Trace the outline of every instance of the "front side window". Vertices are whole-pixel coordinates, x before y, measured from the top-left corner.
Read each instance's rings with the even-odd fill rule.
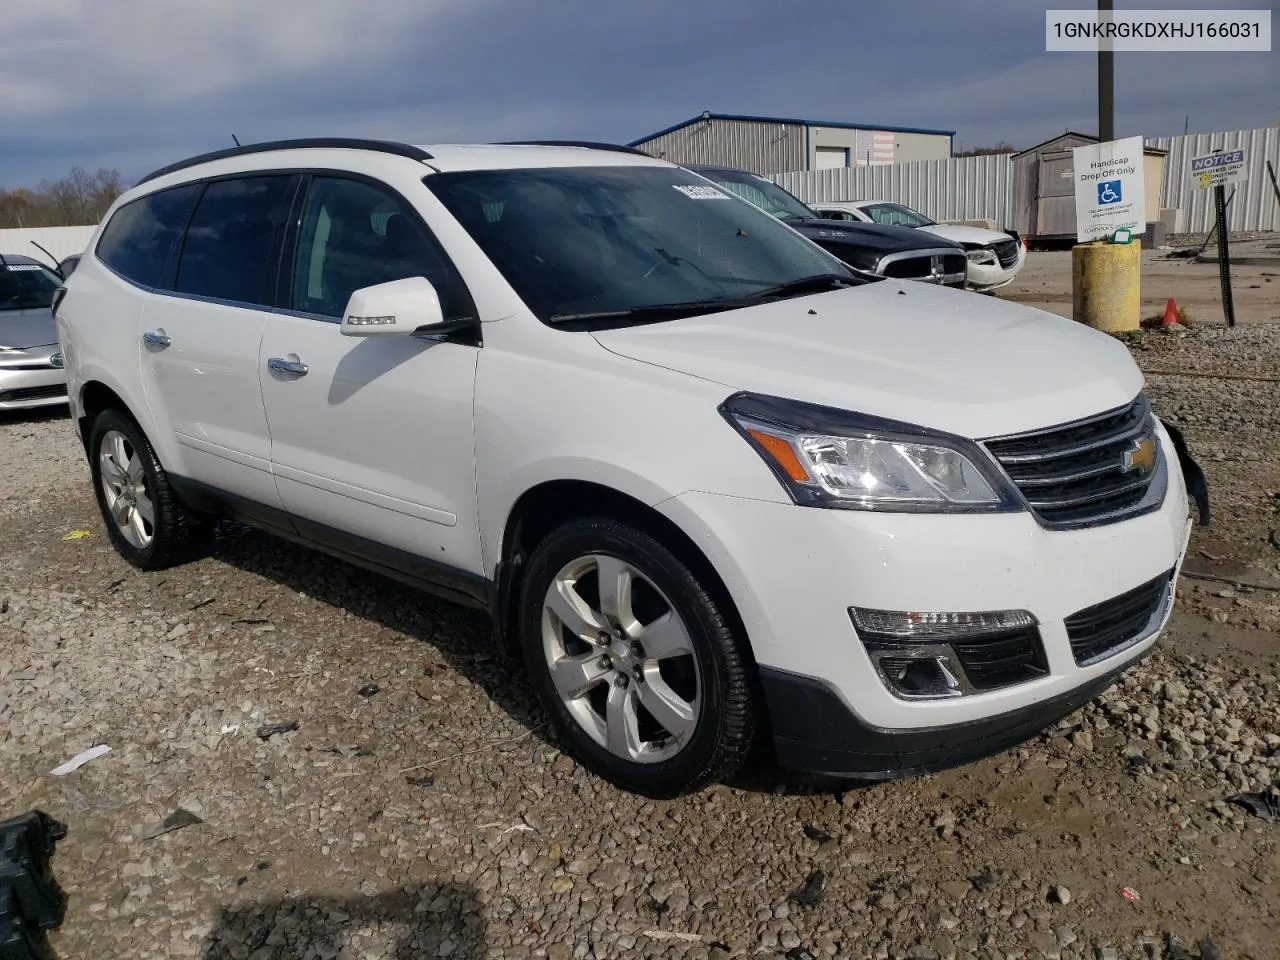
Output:
[[[27,262],[0,261],[0,311],[51,307],[54,292],[62,282],[54,272],[41,265]]]
[[[411,277],[425,277],[436,289],[445,319],[460,319],[474,316],[474,307],[461,279],[416,213],[392,192],[362,181],[332,177],[315,177],[308,191],[297,246],[291,302],[293,310],[328,317],[341,318],[352,293],[360,288]]]
[[[667,307],[706,307],[689,313],[728,309],[730,302],[817,277],[836,277],[841,282],[860,282],[837,260],[761,210],[726,193],[685,170],[663,166],[615,166],[472,171],[429,175],[423,180],[462,225],[533,312],[544,321],[555,323]]]
[[[292,179],[290,175],[269,175],[222,180],[209,183],[190,221],[179,258],[175,286],[177,292],[249,304],[268,305],[272,304],[275,278],[273,251],[287,219]]]
[[[916,228],[934,225],[935,222],[917,211],[903,205],[895,203],[877,203],[862,208],[875,222],[886,225]]]
[[[200,192],[200,184],[189,184],[150,194],[119,207],[105,228],[96,247],[97,257],[117,274],[144,287],[158,286],[167,260],[177,244],[183,227]]]

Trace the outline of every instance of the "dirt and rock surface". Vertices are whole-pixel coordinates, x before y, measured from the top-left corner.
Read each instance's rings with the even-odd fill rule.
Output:
[[[1172,624],[1156,652],[1095,702],[1020,748],[941,775],[869,786],[823,784],[761,771],[681,801],[653,802],[622,793],[586,773],[555,747],[518,668],[494,658],[484,618],[254,532],[227,525],[211,558],[157,575],[137,572],[112,553],[91,495],[84,461],[65,416],[5,417],[0,427],[0,819],[38,806],[71,826],[53,861],[71,907],[53,942],[61,957],[340,960],[424,957],[656,957],[1135,958],[1174,956],[1274,959],[1280,939],[1280,828],[1225,798],[1268,787],[1280,769],[1280,383],[1280,357],[1280,330],[1259,314],[1233,331],[1204,321],[1185,334],[1146,333],[1133,342],[1158,412],[1182,425],[1213,486],[1214,524],[1196,529]],[[112,751],[60,779],[50,769],[98,743]],[[298,725],[264,738],[266,724]]]

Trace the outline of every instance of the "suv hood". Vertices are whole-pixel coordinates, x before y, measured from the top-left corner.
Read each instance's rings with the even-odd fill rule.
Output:
[[[884,254],[915,250],[933,249],[950,246],[950,241],[941,240],[937,237],[926,235],[916,229],[859,222],[815,219],[787,220],[783,222],[810,239],[824,246],[847,244]]]
[[[612,353],[718,383],[732,391],[747,390],[894,419],[977,439],[1056,425],[1118,407],[1132,400],[1142,387],[1142,376],[1126,347],[1109,336],[1050,313],[999,300],[925,284],[885,280],[857,287],[675,321],[598,331],[592,335]]]
[[[985,245],[1012,239],[1011,235],[1004,232],[966,225],[948,224],[935,224],[927,227],[915,228],[920,232],[931,234],[954,242]]]
[[[0,309],[0,347],[23,349],[30,347],[54,344],[58,342],[55,323],[52,312],[47,306],[42,308]]]

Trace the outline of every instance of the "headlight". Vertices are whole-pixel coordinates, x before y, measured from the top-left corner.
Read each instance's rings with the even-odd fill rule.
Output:
[[[930,432],[911,425],[782,399],[743,393],[730,397],[719,410],[763,458],[799,505],[901,512],[991,512],[1021,509],[1020,502],[996,467],[977,445],[963,438]]]
[[[967,259],[972,263],[984,265],[993,265],[997,263],[996,255],[992,251],[984,249],[971,250],[966,253]]]

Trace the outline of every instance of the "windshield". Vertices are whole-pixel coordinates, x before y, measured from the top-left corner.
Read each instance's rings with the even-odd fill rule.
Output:
[[[615,166],[473,171],[428,175],[423,181],[458,220],[539,319],[552,323],[613,313],[648,320],[666,319],[659,308],[680,308],[687,314],[740,307],[742,300],[814,277],[831,276],[851,285],[861,280],[839,261],[766,214],[679,168],[652,166]]]
[[[744,171],[737,171],[714,169],[700,169],[696,172],[780,219],[786,221],[791,220],[810,219],[814,218],[814,211],[784,189],[770,181]]]
[[[903,205],[895,203],[877,203],[864,206],[860,208],[875,221],[880,224],[913,228],[935,225],[935,221],[912,209]]]
[[[8,261],[6,265],[0,262],[0,310],[13,310],[27,308],[46,308],[51,306],[54,292],[62,282],[54,272],[39,264]]]

